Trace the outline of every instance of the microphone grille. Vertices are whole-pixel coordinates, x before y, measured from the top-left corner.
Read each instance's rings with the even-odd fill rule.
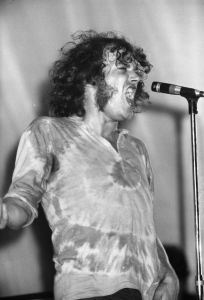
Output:
[[[160,92],[160,87],[161,83],[159,82],[152,82],[151,90],[155,92]]]

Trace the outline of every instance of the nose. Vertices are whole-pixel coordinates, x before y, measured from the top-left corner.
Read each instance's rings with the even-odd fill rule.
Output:
[[[133,70],[129,72],[129,81],[132,83],[137,83],[140,79],[141,81],[141,77],[138,75],[140,74],[138,74]]]
[[[130,71],[129,75],[129,79],[131,83],[135,83],[142,80],[142,81],[146,79],[147,79],[147,75],[144,71],[137,69],[139,70],[134,70]]]

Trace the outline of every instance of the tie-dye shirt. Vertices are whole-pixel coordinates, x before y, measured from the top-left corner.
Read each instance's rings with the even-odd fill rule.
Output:
[[[151,169],[147,153],[145,147],[141,141],[129,135],[126,130],[117,131],[113,133],[110,142],[98,135],[87,126],[79,117],[61,118],[42,117],[35,120],[24,132],[20,140],[12,183],[6,197],[16,197],[22,200],[31,217],[29,221],[29,225],[37,215],[37,209],[40,201],[43,207],[50,227],[52,231],[52,239],[54,250],[54,260],[56,268],[55,285],[55,300],[70,300],[111,294],[123,288],[134,288],[140,290],[144,300],[150,300],[157,285],[158,275],[160,266],[156,244],[156,236],[153,218],[153,181]]]

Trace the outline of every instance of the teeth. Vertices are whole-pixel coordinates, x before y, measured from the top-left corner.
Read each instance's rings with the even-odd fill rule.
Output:
[[[126,91],[126,97],[130,100],[134,100],[134,96],[136,91],[136,89],[132,87],[129,87]]]

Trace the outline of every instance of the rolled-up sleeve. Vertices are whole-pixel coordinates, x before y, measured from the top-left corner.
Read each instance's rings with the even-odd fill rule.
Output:
[[[24,132],[21,137],[18,148],[17,153],[14,171],[11,184],[7,194],[4,197],[5,201],[9,197],[17,198],[21,200],[24,208],[26,209],[30,217],[26,226],[32,223],[34,218],[38,216],[38,206],[46,189],[47,183],[52,166],[52,158],[51,151],[52,147],[51,142],[49,135],[49,127],[45,119],[39,121],[34,121]]]

